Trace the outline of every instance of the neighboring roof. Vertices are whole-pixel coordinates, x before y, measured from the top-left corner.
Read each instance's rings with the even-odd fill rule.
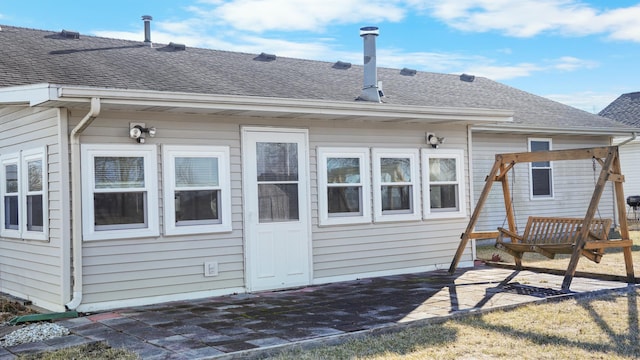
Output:
[[[640,92],[635,92],[631,93],[623,94],[602,110],[599,115],[618,121],[629,126],[640,127]]]
[[[363,66],[279,57],[267,54],[263,55],[184,47],[177,44],[147,46],[140,42],[88,36],[71,32],[66,33],[22,28],[2,25],[0,32],[0,87],[10,87],[45,83],[72,86],[86,86],[111,89],[143,90],[185,93],[248,96],[289,99],[353,102],[362,92]],[[388,105],[415,107],[423,106],[514,110],[513,124],[499,124],[498,130],[506,128],[546,129],[551,131],[577,129],[595,129],[604,133],[628,131],[628,127],[614,121],[481,77],[464,76],[416,71],[405,69],[378,68],[378,80],[382,81],[384,96],[381,100]]]

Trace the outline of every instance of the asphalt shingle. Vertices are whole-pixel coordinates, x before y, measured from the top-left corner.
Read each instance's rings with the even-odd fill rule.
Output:
[[[186,47],[183,51],[174,46],[155,44],[151,48],[141,42],[80,35],[78,39],[70,39],[59,32],[30,29],[2,25],[0,32],[0,87],[45,83],[62,85],[193,93],[339,101],[355,101],[362,89],[363,67],[355,64],[346,69],[333,67],[336,63],[279,57],[272,61],[258,61],[255,54]],[[513,125],[558,128],[579,128],[620,129],[627,128],[624,124],[593,114],[478,76],[471,82],[461,80],[460,75],[425,72],[403,72],[399,69],[378,68],[378,79],[382,81],[384,92],[383,103],[416,106],[459,107],[511,110],[515,112]]]
[[[631,93],[623,94],[601,111],[599,115],[618,121],[629,126],[640,127],[640,92],[635,92]]]

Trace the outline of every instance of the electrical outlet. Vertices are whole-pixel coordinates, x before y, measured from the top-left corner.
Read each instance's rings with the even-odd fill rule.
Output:
[[[204,275],[205,277],[209,277],[218,276],[218,262],[214,261],[210,262],[205,262],[204,265]]]

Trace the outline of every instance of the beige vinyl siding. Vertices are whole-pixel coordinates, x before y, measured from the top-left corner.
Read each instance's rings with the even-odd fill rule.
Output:
[[[244,256],[240,130],[242,126],[272,126],[305,128],[309,129],[312,242],[314,278],[341,277],[355,277],[361,274],[436,266],[448,266],[458,245],[459,235],[466,225],[466,219],[425,220],[393,223],[318,227],[317,212],[317,179],[316,147],[321,146],[341,146],[415,148],[425,148],[424,134],[427,130],[448,138],[442,148],[466,149],[466,128],[446,126],[389,125],[357,122],[302,121],[294,119],[238,118],[195,115],[123,112],[103,112],[82,136],[82,144],[93,143],[131,144],[128,134],[129,122],[143,122],[158,129],[156,138],[147,138],[146,144],[174,144],[230,146],[233,231],[225,233],[171,236],[162,236],[162,160],[159,146],[158,173],[161,235],[156,238],[125,239],[84,242],[84,291],[83,304],[92,304],[139,298],[195,293],[228,289],[244,288]],[[202,264],[206,261],[219,261],[219,277],[204,277]],[[70,122],[77,122],[83,113],[75,114]],[[470,249],[461,261],[471,261]]]
[[[49,241],[0,238],[0,291],[30,300],[36,305],[55,311],[64,310],[65,294],[62,264],[63,228],[61,208],[61,182],[60,163],[61,159],[58,128],[59,114],[58,109],[32,108],[18,106],[0,107],[0,154],[14,153],[19,151],[45,147],[47,152],[48,188],[48,199],[49,215],[48,219],[49,233]]]
[[[147,138],[146,145],[154,144],[158,145],[158,174],[147,179],[158,182],[160,237],[87,241],[83,242],[84,304],[98,303],[181,294],[187,297],[192,293],[244,287],[244,265],[242,219],[241,169],[239,123],[220,118],[175,114],[116,112],[103,112],[85,131],[81,139],[82,144],[131,144],[135,141],[128,138],[129,122],[143,122],[149,127],[157,127],[156,138]],[[165,145],[210,145],[230,147],[232,222],[234,231],[221,233],[163,236],[162,162],[160,146]],[[214,277],[204,277],[204,262],[217,261],[219,265],[219,275]],[[77,123],[82,113],[74,114],[70,122]]]
[[[466,152],[463,164],[465,168],[464,175],[468,174],[466,155],[467,147],[466,126],[442,126],[432,125],[424,126],[395,124],[391,126],[382,124],[370,125],[348,123],[341,126],[324,127],[319,125],[310,127],[312,212],[313,258],[315,279],[331,278],[346,279],[384,272],[396,273],[421,268],[448,267],[459,244],[459,237],[466,226],[467,218],[408,221],[354,225],[318,226],[317,208],[318,210],[316,147],[328,147],[408,148],[413,149],[430,148],[425,142],[425,132],[432,132],[445,137],[446,141],[439,149],[443,151],[447,149],[462,149]],[[471,261],[471,253],[468,249],[463,256],[462,261]],[[466,197],[464,201],[468,201],[469,187],[466,183]],[[422,201],[428,201],[421,190]]]
[[[554,198],[530,200],[529,191],[530,181],[528,163],[517,164],[508,174],[518,228],[523,229],[529,216],[548,216],[581,217],[586,213],[601,167],[596,163],[595,181],[592,160],[577,160],[573,161],[553,161],[553,174]],[[495,161],[495,153],[528,152],[528,141],[529,137],[542,138],[551,138],[553,150],[584,148],[609,145],[609,137],[577,136],[556,136],[492,134],[473,134],[474,198],[479,196],[484,186],[486,177]],[[503,195],[500,183],[495,183],[476,227],[477,231],[491,231],[500,226],[506,226]],[[596,217],[609,218],[613,219],[613,207],[612,184],[608,183],[601,199]]]

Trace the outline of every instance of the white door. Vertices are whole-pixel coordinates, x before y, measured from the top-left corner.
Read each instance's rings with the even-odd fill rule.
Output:
[[[249,291],[270,290],[309,285],[311,268],[308,188],[308,151],[306,130],[267,128],[243,128],[243,181],[246,258],[246,282]]]

